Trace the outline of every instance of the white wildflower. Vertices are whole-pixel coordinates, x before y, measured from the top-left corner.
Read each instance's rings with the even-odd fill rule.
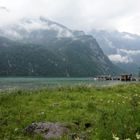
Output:
[[[136,136],[137,140],[140,140],[140,134],[138,133],[136,133]]]
[[[107,103],[110,103],[110,100],[108,100]]]
[[[44,112],[40,112],[39,115],[44,115],[46,113]]]
[[[113,134],[113,139],[115,140],[119,140],[119,136],[118,138],[117,135]]]
[[[76,138],[74,139],[76,140],[82,140],[78,137]]]
[[[122,101],[123,104],[125,104],[125,101]]]
[[[104,99],[100,99],[101,103],[103,100]]]
[[[15,128],[14,131],[17,132],[18,130],[18,128]]]

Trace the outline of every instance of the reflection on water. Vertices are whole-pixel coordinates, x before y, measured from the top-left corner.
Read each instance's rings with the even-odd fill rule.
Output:
[[[120,81],[96,81],[92,78],[0,78],[0,90],[15,89],[36,89],[46,87],[51,87],[64,86],[83,85],[88,85],[101,86],[105,86],[112,85],[120,83]]]

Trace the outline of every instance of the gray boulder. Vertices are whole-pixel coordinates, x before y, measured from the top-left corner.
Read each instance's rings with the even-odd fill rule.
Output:
[[[64,124],[58,123],[44,122],[40,122],[38,123],[33,123],[25,128],[25,132],[29,134],[41,134],[45,139],[52,138],[60,138],[65,135],[68,134],[69,130]]]

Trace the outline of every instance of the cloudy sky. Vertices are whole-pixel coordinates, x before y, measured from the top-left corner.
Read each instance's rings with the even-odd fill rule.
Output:
[[[133,33],[140,34],[140,7],[139,9],[140,4],[140,0],[0,0],[0,25],[1,25],[14,22],[21,18],[28,17],[32,17],[32,18],[36,17],[43,16],[51,20],[53,20],[73,29],[84,30],[84,31],[92,29],[92,28],[99,29],[116,30],[129,32]]]

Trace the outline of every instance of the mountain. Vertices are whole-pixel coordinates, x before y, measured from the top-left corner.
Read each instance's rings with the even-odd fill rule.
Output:
[[[109,58],[112,62],[121,68],[130,73],[136,74],[138,73],[138,69],[140,65],[140,36],[133,34],[125,32],[112,31],[98,30],[93,30],[88,33],[92,35],[92,36],[96,38],[100,46],[103,50],[104,52]]]
[[[94,76],[100,74],[118,74],[121,70],[114,65],[112,63],[104,54],[97,42],[91,35],[87,35],[81,31],[75,31],[71,30],[64,26],[57,23],[44,18],[37,19],[24,19],[17,23],[12,25],[7,26],[0,28],[0,76],[39,76],[62,77],[77,77]]]

